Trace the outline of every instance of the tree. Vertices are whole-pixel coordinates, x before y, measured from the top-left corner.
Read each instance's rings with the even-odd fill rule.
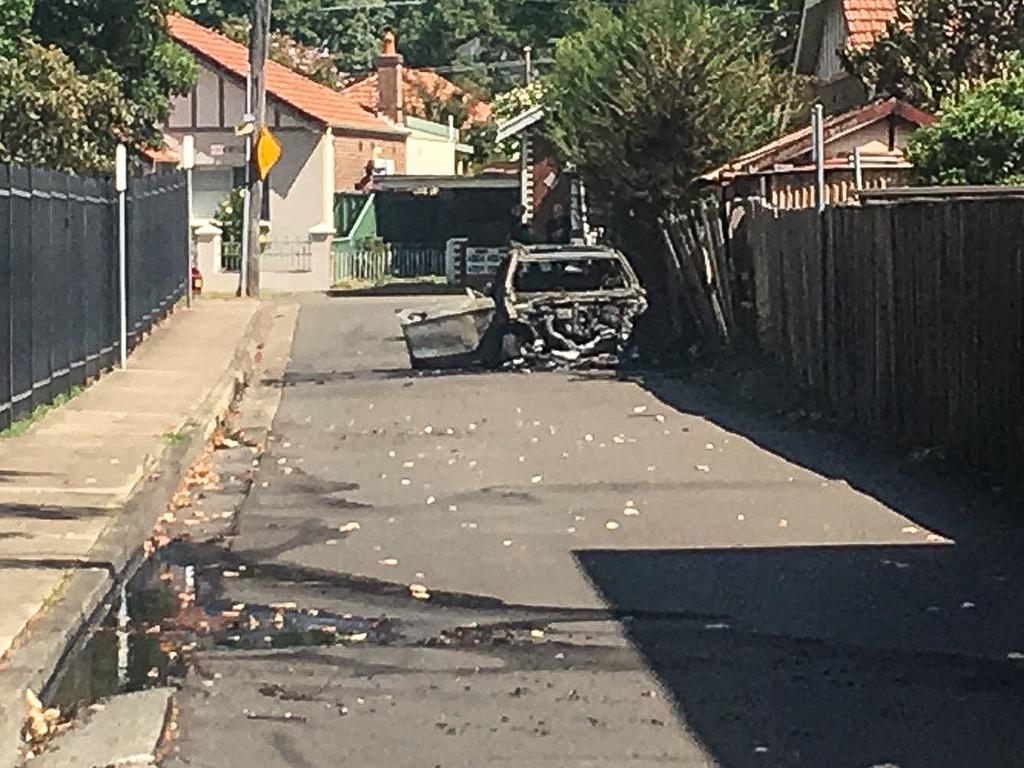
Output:
[[[268,51],[268,58],[319,83],[338,89],[344,88],[349,76],[339,69],[336,56],[325,48],[305,44],[280,31],[273,31],[270,37]],[[221,30],[224,34],[233,40],[247,46],[249,42],[249,20],[240,18],[230,18],[223,23]]]
[[[19,40],[27,32],[29,21],[31,17],[33,0],[0,0],[0,58],[7,58],[14,55],[18,48]]]
[[[908,141],[907,153],[921,182],[936,184],[1024,184],[1024,64],[1020,58],[1012,62],[1012,72],[1006,76],[994,79],[945,102],[939,120],[915,132]]]
[[[777,135],[798,102],[797,84],[792,75],[779,68],[756,15],[735,7],[707,5],[699,0],[634,0],[620,12],[594,5],[585,8],[580,29],[559,40],[548,85],[546,130],[586,184],[593,209],[603,211],[602,222],[631,258],[651,294],[651,321],[658,333],[667,336],[681,332],[680,308],[670,295],[678,279],[660,236],[658,217],[686,207],[697,193],[696,177],[710,168]]]
[[[169,118],[172,95],[187,93],[194,83],[194,66],[191,56],[170,39],[166,23],[166,15],[178,5],[174,0],[35,0],[29,32],[40,44],[58,46],[74,64],[80,74],[106,82],[114,77],[131,108],[127,115],[129,122],[121,127],[123,139],[133,146],[159,146],[162,140],[159,126]]]
[[[547,125],[553,138],[587,181],[591,193],[627,214],[641,204],[654,215],[693,197],[695,179],[705,170],[777,134],[797,102],[794,78],[777,68],[754,17],[738,9],[706,6],[697,0],[636,0],[620,15],[595,5],[586,10],[585,27],[563,38],[557,46],[553,71],[548,79],[551,114]]]
[[[844,52],[846,67],[873,91],[905,98],[923,109],[935,110],[947,99],[970,87],[1007,71],[1008,56],[1024,51],[1024,4],[1017,0],[897,0],[897,15],[869,48]]]
[[[69,172],[86,173],[109,171],[116,145],[123,136],[124,127],[133,123],[132,106],[125,100],[116,77],[110,70],[88,77],[79,73],[68,56],[59,49],[24,40],[16,57],[0,59],[0,161],[29,166],[38,165]]]

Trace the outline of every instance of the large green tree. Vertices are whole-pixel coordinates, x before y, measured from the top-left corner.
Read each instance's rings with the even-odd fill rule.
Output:
[[[1007,76],[994,79],[947,100],[942,106],[940,118],[933,124],[916,131],[909,140],[907,151],[921,182],[935,184],[1024,184],[1024,63],[1017,59],[1010,63],[1011,71]]]
[[[116,146],[127,125],[133,122],[132,107],[124,97],[117,79],[110,70],[88,77],[79,73],[68,56],[61,50],[25,40],[21,44],[16,58],[0,58],[0,161],[29,166],[44,166],[57,170],[86,173],[109,170]]]
[[[936,110],[948,98],[987,79],[1007,72],[1008,57],[1024,50],[1024,4],[1017,0],[897,0],[897,15],[870,48],[844,52],[847,68],[875,92],[904,97],[924,109]]]
[[[791,75],[777,67],[755,17],[735,8],[709,6],[697,0],[634,0],[621,15],[599,6],[588,7],[582,26],[559,42],[548,85],[551,114],[547,127],[567,157],[577,165],[594,195],[625,213],[640,207],[654,214],[692,198],[695,179],[715,164],[773,137],[785,124],[797,104],[798,91]]]
[[[160,144],[159,125],[168,118],[172,95],[188,91],[194,80],[192,58],[169,39],[165,14],[178,6],[176,0],[0,0],[0,160],[42,165],[81,172],[108,170],[116,143],[123,142],[137,148]]]
[[[103,78],[111,76],[117,79],[124,97],[132,106],[130,123],[125,126],[128,142],[137,145],[152,145],[160,142],[159,125],[169,117],[171,95],[187,92],[193,84],[194,70],[191,56],[172,41],[166,28],[166,15],[179,4],[173,0],[35,0],[29,33],[41,43],[56,46],[65,52],[81,74]]]
[[[651,321],[661,335],[681,332],[680,308],[672,295],[678,277],[659,234],[658,217],[671,211],[685,209],[698,192],[697,178],[705,171],[739,153],[774,137],[786,124],[800,97],[792,74],[780,68],[759,17],[735,6],[711,6],[699,0],[635,0],[619,11],[595,5],[585,8],[579,27],[558,42],[553,69],[547,79],[549,114],[544,127],[585,181],[593,204],[610,234],[629,254],[649,290],[652,302]]]

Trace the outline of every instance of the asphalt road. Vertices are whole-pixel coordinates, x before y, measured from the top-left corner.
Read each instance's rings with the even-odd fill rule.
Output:
[[[303,300],[288,371],[280,382],[282,397],[269,450],[227,546],[244,576],[220,581],[223,600],[382,621],[379,630],[337,645],[203,652],[179,697],[178,736],[165,763],[171,766],[769,766],[943,768],[1019,766],[1024,749],[1024,625],[1020,529],[995,512],[995,497],[903,468],[838,438],[750,416],[696,387],[647,375],[631,380],[561,373],[415,373],[409,370],[394,309],[453,299],[317,298]]]

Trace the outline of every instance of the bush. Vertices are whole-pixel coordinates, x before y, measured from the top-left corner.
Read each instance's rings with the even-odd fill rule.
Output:
[[[1024,65],[1019,58],[1008,76],[991,80],[946,101],[939,118],[933,125],[918,129],[908,141],[907,155],[914,164],[919,180],[924,183],[944,185],[961,184],[1024,184]]]

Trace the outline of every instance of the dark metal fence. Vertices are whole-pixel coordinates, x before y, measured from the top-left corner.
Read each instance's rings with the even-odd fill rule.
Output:
[[[118,357],[119,333],[118,252],[116,195],[109,179],[75,177],[45,170],[0,166],[0,429],[114,364]],[[184,175],[171,174],[132,179],[127,197],[127,294],[129,347],[133,347],[156,322],[163,318],[182,294],[186,286],[187,206]]]

